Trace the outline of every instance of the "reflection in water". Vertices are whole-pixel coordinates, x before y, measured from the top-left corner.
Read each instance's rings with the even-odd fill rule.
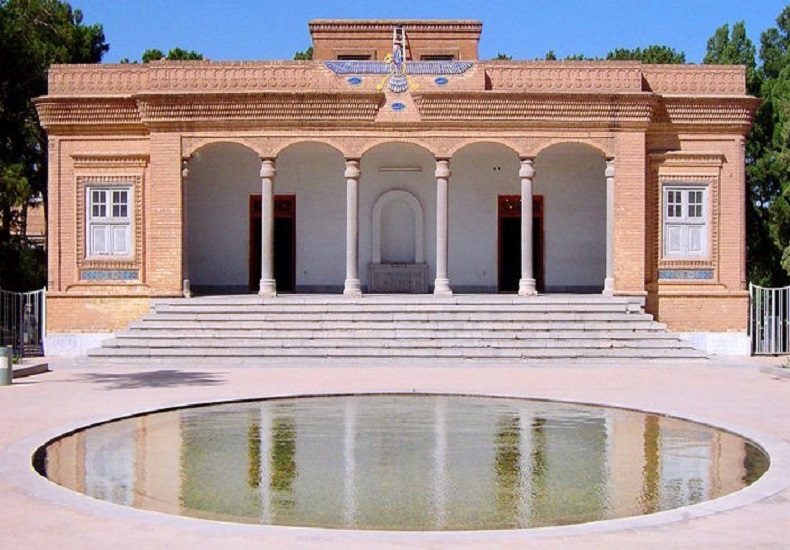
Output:
[[[274,400],[192,408],[114,422],[73,434],[50,445],[35,461],[50,479],[64,486],[115,503],[195,517],[252,523],[367,529],[432,530],[507,529],[578,523],[654,512],[695,503],[727,494],[757,480],[769,464],[760,449],[736,436],[680,420],[615,409],[513,399],[436,396],[394,396],[390,395]]]
[[[652,415],[644,417],[644,460],[643,477],[642,510],[647,514],[656,512],[660,510],[660,501],[659,494],[660,488],[659,451],[659,417]]]
[[[517,522],[512,527],[518,527],[520,496],[521,492],[520,481],[520,423],[517,415],[501,415],[497,422],[495,467],[497,490],[497,516],[501,522]]]

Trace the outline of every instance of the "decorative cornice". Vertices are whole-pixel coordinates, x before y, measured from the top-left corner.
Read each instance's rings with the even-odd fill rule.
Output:
[[[318,62],[300,61],[237,62],[205,61],[156,61],[142,65],[121,64],[109,65],[53,65],[48,72],[48,96],[85,96],[130,95],[147,91],[170,92],[252,91],[273,90],[301,91],[316,90],[325,90],[328,85],[322,65]]]
[[[141,120],[146,123],[164,122],[286,120],[355,121],[372,122],[375,118],[380,105],[384,103],[384,94],[368,93],[311,94],[291,93],[261,93],[259,94],[225,94],[147,95],[138,97]]]
[[[48,72],[48,96],[127,96],[148,91],[152,92],[291,91],[325,91],[338,83],[320,61],[279,61],[219,62],[207,61],[157,61],[142,65],[125,64],[105,65],[53,65]],[[498,62],[482,62],[491,90],[534,92],[630,92],[647,91],[662,95],[745,96],[745,69],[739,66],[707,65],[644,65],[638,62],[603,61],[595,62],[570,61],[566,62]],[[416,75],[416,69],[408,72]]]
[[[745,68],[741,66],[717,65],[649,65],[642,65],[642,72],[645,80],[646,90],[659,94],[702,95],[746,95],[745,77]]]
[[[469,61],[406,61],[404,63],[407,75],[456,75],[464,73],[473,66],[473,62]],[[375,61],[330,60],[324,61],[324,65],[336,74],[387,74],[391,72],[392,66],[391,62]]]
[[[713,127],[726,125],[741,127],[745,132],[750,128],[760,100],[752,97],[710,97],[662,96],[652,121],[657,124],[690,125]]]
[[[323,77],[324,73],[322,66],[316,62],[273,61],[269,62],[207,62],[162,62],[152,63],[148,86],[148,91],[177,92],[254,91],[272,90],[295,91],[313,91],[326,90],[328,84]]]
[[[35,100],[40,122],[45,129],[60,125],[82,124],[91,125],[111,125],[140,123],[140,118],[135,100],[131,98],[87,98],[83,97],[75,98],[63,98],[43,97]]]
[[[407,19],[399,20],[330,20],[313,20],[309,22],[309,28],[311,35],[320,32],[357,32],[361,31],[374,32],[392,32],[393,27],[398,26],[406,27],[409,32],[459,32],[482,33],[482,22],[475,20],[411,20]]]
[[[464,94],[425,93],[414,98],[423,120],[442,120],[453,121],[488,120],[502,122],[522,123],[530,121],[555,122],[564,124],[582,122],[595,125],[600,124],[611,126],[634,124],[645,125],[649,123],[655,99],[652,94],[616,94],[612,95],[560,94],[523,94],[500,92],[484,92]]]
[[[490,89],[495,90],[531,93],[558,92],[570,93],[585,92],[609,93],[618,92],[643,92],[641,64],[636,62],[489,62],[480,64],[485,70]]]
[[[75,170],[87,169],[92,170],[99,168],[125,168],[144,169],[147,165],[149,161],[149,155],[143,154],[125,154],[103,153],[95,153],[93,154],[72,154],[71,156]]]
[[[100,64],[83,64],[61,65],[57,64],[51,66],[48,72],[48,96],[69,95],[75,94],[84,95],[127,95],[141,91],[148,87],[149,65],[121,64],[112,65]]]
[[[651,163],[659,164],[663,167],[670,168],[683,168],[696,167],[703,168],[707,167],[714,168],[721,168],[725,161],[725,155],[717,153],[686,151],[671,151],[662,153],[653,153],[649,155]]]

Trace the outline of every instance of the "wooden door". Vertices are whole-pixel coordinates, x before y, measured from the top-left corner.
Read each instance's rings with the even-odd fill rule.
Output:
[[[521,195],[499,195],[498,200],[498,287],[500,292],[517,292],[521,275]],[[544,212],[542,195],[533,195],[533,273],[536,280],[536,287],[539,292],[544,292],[544,245],[543,222]]]
[[[275,219],[274,224],[274,274],[277,290],[286,292],[295,290],[296,241],[296,212],[295,195],[275,195],[274,200]],[[249,225],[250,229],[249,270],[249,282],[250,290],[255,291],[259,290],[261,271],[261,238],[262,218],[261,195],[251,195],[250,202]]]

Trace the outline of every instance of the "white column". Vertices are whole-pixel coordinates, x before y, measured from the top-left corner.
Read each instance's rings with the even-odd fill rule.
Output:
[[[182,291],[185,298],[190,298],[192,295],[190,285],[190,280],[188,260],[189,255],[188,236],[188,213],[187,209],[188,201],[188,190],[187,188],[189,176],[189,159],[185,158],[182,161],[182,191],[181,195],[182,213]]]
[[[532,158],[523,158],[519,172],[521,183],[521,275],[518,294],[522,296],[533,296],[537,294],[536,283],[534,276],[533,251],[533,183],[535,175],[534,163]]]
[[[355,297],[361,296],[361,285],[358,273],[358,243],[359,239],[358,220],[358,185],[360,176],[359,159],[347,159],[345,173],[347,188],[346,235],[346,277],[344,287],[344,295]]]
[[[261,206],[262,210],[261,227],[261,275],[259,295],[265,297],[276,297],[276,282],[274,278],[274,195],[273,191],[274,179],[276,172],[273,159],[262,159],[260,174],[262,186],[262,193]]]
[[[453,295],[450,287],[447,268],[448,264],[448,194],[449,180],[451,173],[449,169],[449,159],[437,159],[435,175],[437,182],[437,208],[436,235],[437,239],[436,246],[436,276],[434,286],[434,295]]]
[[[615,192],[614,185],[614,160],[611,158],[607,158],[605,173],[606,181],[606,274],[604,284],[603,295],[612,296],[614,292],[614,196]]]

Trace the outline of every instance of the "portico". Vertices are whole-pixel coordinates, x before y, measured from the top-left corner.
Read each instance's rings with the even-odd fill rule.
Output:
[[[251,289],[268,298],[278,293],[275,275],[275,196],[300,196],[296,208],[295,286],[285,291],[342,293],[356,298],[364,292],[454,293],[509,291],[498,276],[505,256],[514,252],[496,246],[508,229],[498,227],[497,197],[518,197],[514,214],[519,225],[515,263],[519,266],[518,286],[510,290],[526,297],[537,294],[534,260],[535,240],[543,236],[533,234],[534,182],[551,199],[549,211],[573,209],[576,226],[556,220],[546,225],[549,247],[540,257],[540,263],[547,263],[548,291],[601,292],[605,287],[605,250],[613,249],[613,232],[608,243],[602,219],[614,217],[606,214],[602,169],[613,171],[613,159],[604,164],[605,154],[588,146],[565,144],[541,157],[547,174],[542,182],[535,168],[537,155],[526,156],[498,143],[480,142],[460,148],[454,156],[442,158],[420,146],[402,142],[385,142],[354,158],[325,143],[314,142],[288,145],[280,156],[262,157],[242,146],[228,143],[203,146],[184,160],[187,220],[185,241],[189,243],[185,276],[195,288],[210,292],[233,287],[244,293],[246,251],[261,247],[258,257],[260,278],[251,278]],[[217,247],[211,228],[245,212],[245,196],[260,197],[260,230],[247,241],[242,233]],[[592,248],[598,250],[588,255],[590,267],[580,267],[577,261]],[[561,157],[579,173],[568,173],[568,168],[551,164]],[[237,263],[236,271],[217,272],[217,267]],[[258,172],[260,184],[252,184],[252,173]],[[300,191],[307,184],[313,197]],[[571,270],[582,274],[573,281]],[[221,190],[213,186],[228,181]],[[339,229],[345,226],[345,241]],[[237,169],[248,164],[243,174]],[[479,204],[470,212],[469,204]]]

